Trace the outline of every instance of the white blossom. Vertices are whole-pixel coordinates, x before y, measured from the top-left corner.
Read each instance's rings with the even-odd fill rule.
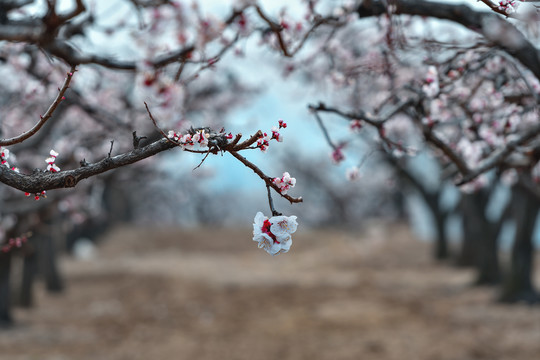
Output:
[[[274,216],[269,219],[260,212],[258,212],[255,217],[253,228],[253,241],[258,242],[258,247],[263,249],[271,255],[275,255],[288,252],[292,244],[292,239],[291,234],[295,232],[298,225],[296,220],[297,216]]]

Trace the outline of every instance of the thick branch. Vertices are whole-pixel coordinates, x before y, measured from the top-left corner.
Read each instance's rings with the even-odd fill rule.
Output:
[[[111,58],[94,55],[88,55],[82,54],[67,44],[60,41],[56,41],[45,49],[55,56],[62,59],[71,65],[90,64],[96,64],[110,69],[127,70],[137,70],[139,63],[135,61],[122,61]],[[183,48],[160,56],[148,63],[155,68],[159,68],[180,60],[188,56],[188,54],[194,50],[194,45],[190,45]]]
[[[494,13],[475,10],[466,5],[427,1],[423,0],[394,0],[395,10],[393,13],[397,15],[415,15],[425,17],[430,17],[447,20],[463,25],[469,29],[480,33],[487,39],[504,50],[517,59],[535,75],[540,80],[540,55],[538,51],[517,28],[507,21]],[[383,15],[387,15],[387,10],[382,0],[375,0],[368,2],[364,1],[358,9],[358,13],[360,17],[367,17]]]
[[[22,191],[32,193],[38,193],[44,190],[73,187],[80,181],[87,178],[98,175],[107,171],[134,163],[155,155],[161,152],[176,147],[166,139],[161,139],[144,147],[112,157],[108,157],[96,163],[86,165],[80,168],[72,170],[68,170],[55,173],[47,172],[35,172],[29,175],[18,173],[4,166],[0,166],[0,182]]]

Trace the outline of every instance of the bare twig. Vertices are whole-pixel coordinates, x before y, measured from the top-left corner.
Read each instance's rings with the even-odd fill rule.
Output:
[[[68,88],[72,78],[76,70],[75,66],[72,66],[62,86],[59,90],[58,94],[44,115],[40,117],[40,121],[34,125],[31,129],[15,137],[7,139],[0,139],[0,146],[6,146],[15,144],[20,143],[24,141],[32,136],[38,132],[42,127],[52,116],[54,112],[60,103],[65,99],[64,96],[65,93]]]
[[[268,184],[266,185],[267,189],[267,194],[269,202],[269,205],[271,210],[272,216],[280,216],[283,214],[275,210],[273,200],[271,194],[270,186]]]
[[[299,203],[303,201],[302,197],[294,198],[287,194],[282,194],[279,187],[273,183],[271,178],[267,176],[254,164],[249,161],[244,157],[240,155],[237,151],[229,150],[228,152],[237,159],[241,162],[247,167],[253,170],[266,184],[266,185],[271,187],[279,194],[286,199],[291,203]]]
[[[110,159],[111,157],[112,152],[114,144],[114,140],[111,140],[110,143],[110,147],[109,152],[107,157]]]
[[[314,115],[323,134],[324,135],[327,142],[331,148],[335,151],[338,149],[331,139],[327,129],[324,124],[318,112],[314,111]]]

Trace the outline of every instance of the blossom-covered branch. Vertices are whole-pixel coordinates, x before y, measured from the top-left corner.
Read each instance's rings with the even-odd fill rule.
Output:
[[[488,12],[475,10],[464,4],[454,4],[421,0],[396,0],[392,2],[393,8],[392,15],[413,15],[448,20],[462,25],[471,30],[482,34],[485,38],[517,59],[535,75],[540,80],[540,52],[516,27],[498,15]],[[365,1],[357,8],[360,18],[383,15],[387,15],[387,9],[382,0]]]

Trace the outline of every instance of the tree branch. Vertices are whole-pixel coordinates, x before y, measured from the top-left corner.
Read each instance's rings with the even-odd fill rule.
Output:
[[[65,99],[64,96],[65,93],[68,88],[74,73],[76,70],[75,66],[72,66],[62,86],[59,90],[59,92],[55,99],[43,116],[40,117],[40,121],[34,125],[31,129],[15,137],[7,139],[0,139],[0,146],[6,146],[15,144],[20,143],[24,141],[32,136],[38,132],[42,127],[52,116],[54,112],[60,103]]]
[[[392,14],[399,15],[415,15],[425,17],[431,17],[451,21],[462,25],[471,30],[481,34],[487,39],[517,59],[526,67],[540,80],[540,55],[538,49],[513,25],[495,13],[475,10],[466,5],[427,1],[423,0],[394,0],[395,10]],[[360,18],[383,15],[387,14],[386,7],[381,0],[374,0],[369,2],[364,2],[359,6],[358,11]]]
[[[271,187],[281,196],[286,199],[291,203],[299,203],[303,201],[302,197],[294,198],[287,194],[282,194],[280,189],[277,185],[273,183],[271,178],[267,176],[254,164],[249,161],[237,152],[238,151],[231,150],[227,150],[230,154],[241,162],[247,167],[253,170],[266,184],[266,185]]]
[[[175,145],[171,143],[166,139],[161,139],[143,147],[112,157],[107,157],[97,163],[89,164],[77,169],[71,170],[67,170],[55,173],[38,171],[28,175],[18,173],[4,166],[0,166],[0,181],[6,185],[25,192],[34,193],[38,193],[45,190],[74,187],[80,181],[87,178],[98,175],[107,171],[124,166],[129,165],[175,147]]]
[[[505,146],[494,151],[486,158],[480,162],[479,166],[472,170],[466,175],[456,184],[459,186],[471,181],[483,173],[495,167],[500,164],[520,146],[524,145],[540,134],[540,124],[537,124],[524,133],[522,135],[507,142]]]

